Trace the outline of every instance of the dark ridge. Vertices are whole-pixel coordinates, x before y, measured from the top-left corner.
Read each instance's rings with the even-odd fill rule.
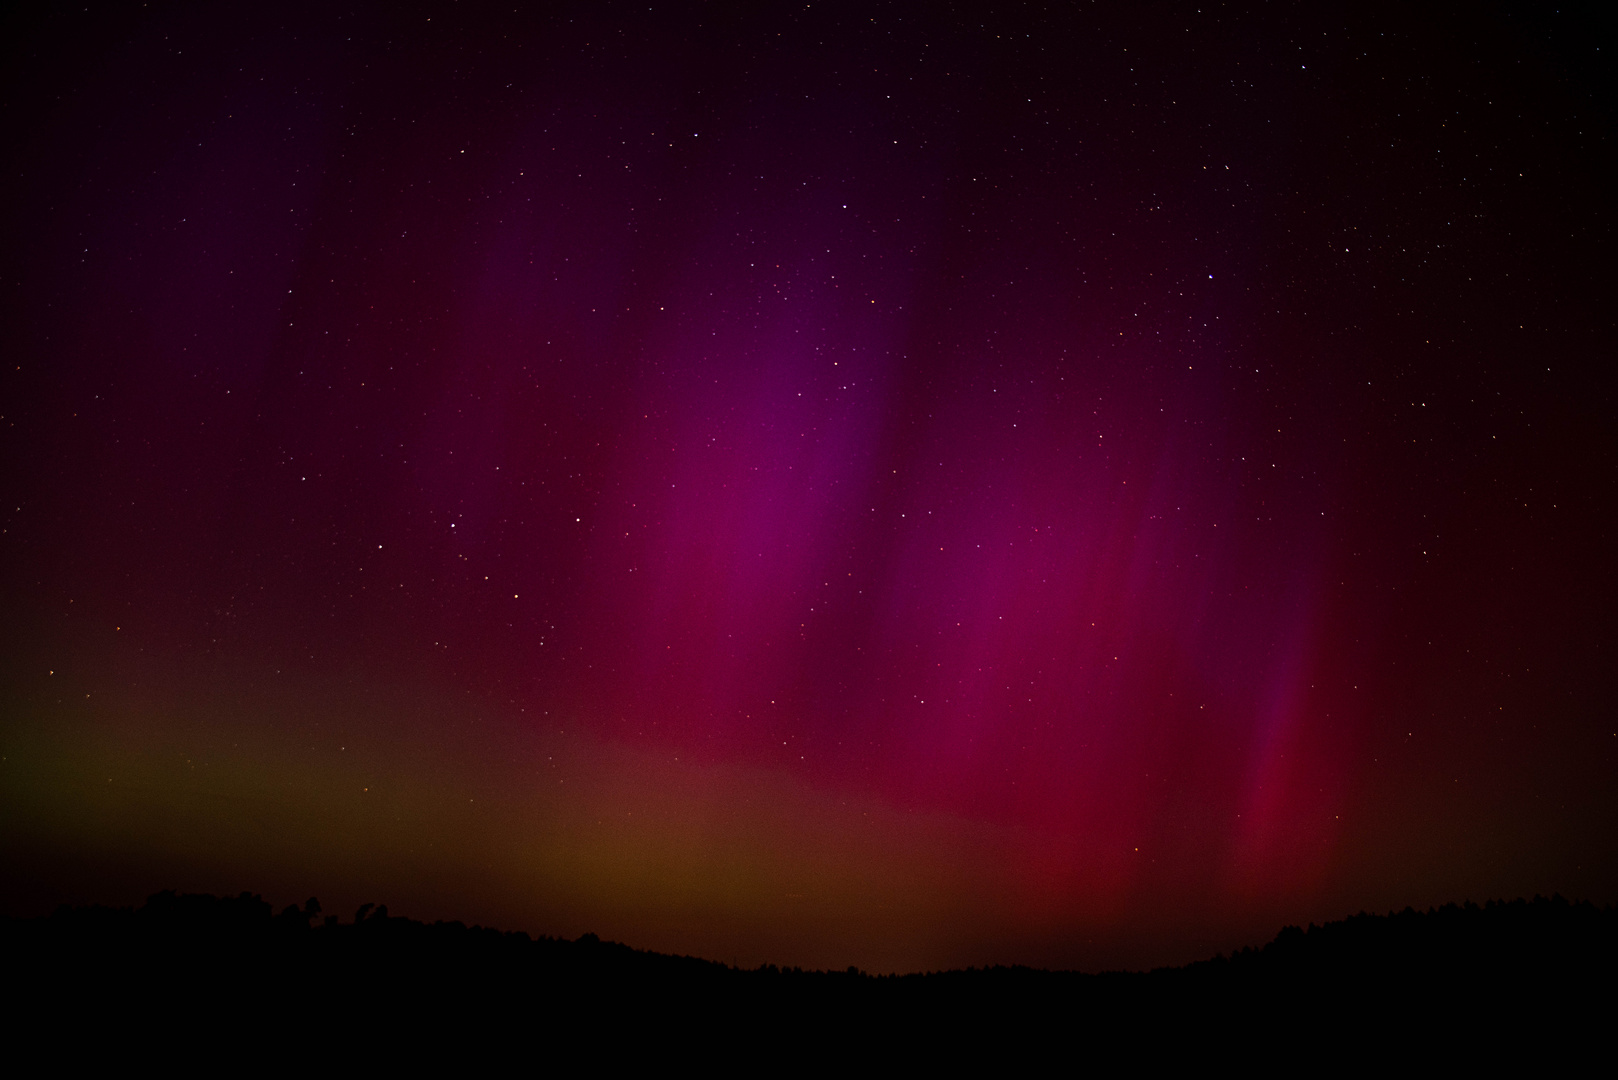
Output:
[[[1556,1053],[1592,1038],[1610,1016],[1618,945],[1618,909],[1553,897],[1358,916],[1320,926],[1286,927],[1268,944],[1178,968],[1093,974],[1001,966],[901,976],[765,966],[747,970],[701,959],[639,950],[589,934],[570,940],[390,916],[386,906],[365,905],[347,922],[323,913],[317,899],[276,912],[256,894],[222,898],[162,892],[140,908],[64,907],[51,916],[0,923],[11,986],[31,988],[28,1009],[42,1030],[69,1023],[140,1039],[184,1031],[193,1039],[230,1031],[243,1038],[311,1009],[346,1018],[333,1032],[386,1031],[415,1041],[473,1026],[543,1023],[553,1029],[682,1030],[724,1024],[731,1038],[910,1039],[925,1047],[978,1045],[1011,1032],[1037,1043],[1079,1030],[1121,1051],[1132,1040],[1149,1039],[1156,1053],[1188,1052],[1198,1038],[1261,1038],[1272,1048],[1301,1039],[1351,1039],[1339,1048],[1349,1056],[1389,1040],[1486,1039],[1473,1047],[1537,1044],[1554,1035]]]

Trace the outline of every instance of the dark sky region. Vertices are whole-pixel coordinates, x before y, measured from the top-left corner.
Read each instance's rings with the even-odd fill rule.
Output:
[[[18,5],[5,28],[0,514],[0,900],[14,913],[71,901],[131,902],[165,886],[457,919],[737,961],[898,970],[999,962],[1091,967],[1182,962],[1354,911],[1541,893],[1618,901],[1618,690],[1615,686],[1614,158],[1609,21],[1569,8],[1344,4],[663,4]]]

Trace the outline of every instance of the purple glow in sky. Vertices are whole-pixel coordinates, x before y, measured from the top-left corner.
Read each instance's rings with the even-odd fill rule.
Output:
[[[503,12],[432,6],[252,15],[188,6],[19,16],[9,54],[4,421],[4,830],[13,910],[173,887],[386,901],[400,914],[464,918],[732,959],[884,970],[1000,962],[1093,966],[1178,962],[1355,910],[1541,892],[1614,899],[1611,295],[1611,123],[1586,29],[1572,16],[1496,12],[1438,24],[1367,12],[1087,9],[1046,13],[590,5]]]

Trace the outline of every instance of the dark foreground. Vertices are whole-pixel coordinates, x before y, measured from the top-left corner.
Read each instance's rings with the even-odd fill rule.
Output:
[[[1418,1056],[1435,1064],[1510,1056],[1543,1063],[1593,1051],[1608,1059],[1604,1033],[1613,1016],[1618,910],[1553,898],[1359,916],[1305,930],[1288,926],[1269,944],[1181,968],[1096,974],[1001,967],[898,976],[775,968],[739,969],[704,960],[645,952],[587,935],[573,942],[445,922],[427,924],[363,907],[353,923],[321,915],[316,901],[276,913],[258,897],[160,894],[137,909],[64,908],[51,917],[0,923],[9,986],[22,994],[8,1014],[16,1037],[48,1043],[67,1056],[167,1057],[177,1063],[251,1065],[324,1052],[395,1061],[421,1055],[545,1052],[700,1061],[708,1054],[769,1053],[764,1069],[856,1051],[903,1060],[989,1054],[1001,1060],[1046,1053],[1124,1061],[1237,1055],[1312,1067]]]

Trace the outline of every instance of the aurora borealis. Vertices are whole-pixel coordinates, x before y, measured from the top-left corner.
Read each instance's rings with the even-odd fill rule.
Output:
[[[14,911],[179,888],[391,909],[739,961],[898,970],[999,962],[1091,967],[1181,962],[1353,911],[1541,893],[1618,900],[1618,731],[1614,718],[1613,116],[1598,21],[1497,7],[1422,20],[1396,8],[1130,6],[557,5],[507,10],[429,4],[263,11],[169,4],[14,13],[7,49],[5,184],[0,842]]]

